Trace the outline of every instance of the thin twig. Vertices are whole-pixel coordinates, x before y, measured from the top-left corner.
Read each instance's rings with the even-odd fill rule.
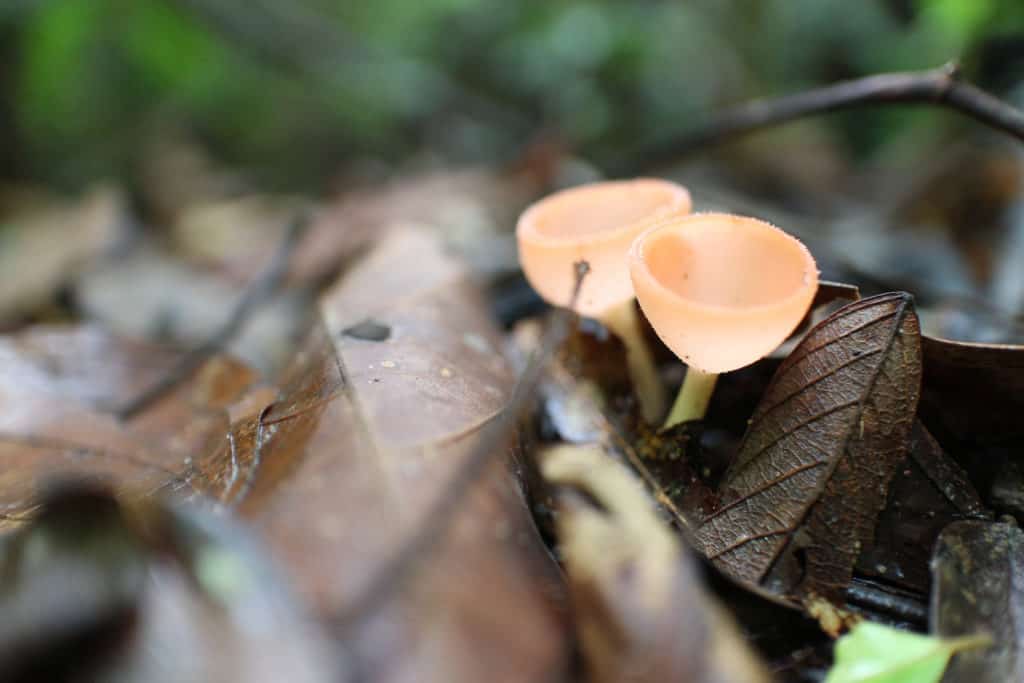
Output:
[[[218,353],[236,336],[257,308],[277,291],[286,275],[291,257],[308,223],[309,215],[304,211],[289,223],[281,240],[266,269],[252,282],[222,326],[207,340],[188,352],[165,374],[155,383],[113,411],[120,420],[127,420],[141,412],[185,381],[211,357]]]
[[[575,284],[569,308],[557,310],[516,385],[510,400],[495,417],[483,425],[478,435],[475,446],[462,465],[443,489],[437,501],[424,517],[423,523],[375,575],[369,586],[356,598],[350,606],[332,620],[342,634],[369,616],[396,591],[419,564],[441,541],[460,506],[464,504],[465,494],[486,470],[497,454],[505,452],[502,446],[510,431],[528,409],[543,371],[554,352],[563,342],[569,331],[575,306],[583,280],[590,268],[584,260],[575,264]]]
[[[778,98],[756,100],[727,111],[679,138],[662,144],[641,159],[647,164],[667,161],[755,130],[792,121],[807,116],[867,105],[908,104],[932,105],[953,109],[988,126],[1024,142],[1024,112],[974,85],[962,80],[957,65],[951,62],[941,67],[923,71],[880,74],[841,82],[832,85]]]

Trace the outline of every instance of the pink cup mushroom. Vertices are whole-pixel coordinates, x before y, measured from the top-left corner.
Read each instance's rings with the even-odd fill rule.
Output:
[[[630,269],[634,290],[644,314],[663,342],[689,366],[685,380],[664,427],[703,417],[719,373],[732,371],[753,363],[778,347],[804,318],[817,292],[818,272],[814,258],[799,240],[762,220],[720,213],[704,213],[679,217],[659,224],[637,238],[630,249]]]
[[[576,308],[580,314],[598,319],[624,342],[627,353],[627,362],[645,420],[654,424],[664,414],[665,396],[653,359],[643,338],[634,304],[634,295],[629,273],[628,256],[630,245],[640,233],[661,221],[688,213],[691,207],[690,195],[685,188],[669,181],[654,179],[636,179],[594,183],[554,193],[530,206],[520,217],[516,228],[520,262],[527,279],[542,298],[552,305],[567,306],[574,286],[572,264],[582,260],[589,264],[590,270],[583,282]]]

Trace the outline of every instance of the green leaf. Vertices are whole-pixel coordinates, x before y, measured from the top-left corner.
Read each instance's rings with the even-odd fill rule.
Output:
[[[991,645],[991,638],[986,635],[974,635],[945,639],[916,634],[869,622],[861,622],[848,634],[838,640],[835,650],[835,662],[824,683],[938,683],[951,656],[961,650]]]

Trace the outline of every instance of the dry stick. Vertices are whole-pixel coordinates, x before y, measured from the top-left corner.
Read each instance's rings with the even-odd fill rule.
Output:
[[[509,401],[501,411],[481,428],[476,444],[463,464],[442,489],[442,495],[424,517],[424,522],[375,575],[371,583],[350,606],[332,620],[336,627],[343,633],[370,615],[411,575],[413,570],[443,538],[455,513],[464,501],[464,494],[480,477],[499,452],[510,431],[529,407],[542,372],[556,349],[562,344],[569,331],[573,313],[583,280],[590,268],[586,260],[575,263],[575,284],[568,308],[558,309],[518,381]]]
[[[950,108],[1024,142],[1024,112],[971,84],[961,80],[958,66],[951,62],[941,67],[923,71],[881,74],[840,82],[832,85],[774,99],[756,100],[727,111],[704,126],[685,134],[680,138],[661,145],[644,158],[645,163],[659,163],[755,130],[795,120],[807,116],[867,105],[890,104],[924,104]]]
[[[287,271],[291,256],[309,221],[309,214],[304,211],[290,222],[280,243],[272,257],[268,266],[253,282],[240,299],[223,325],[206,341],[188,352],[165,374],[155,383],[112,412],[121,420],[130,419],[153,404],[186,380],[211,357],[219,352],[239,332],[255,310],[278,289]]]

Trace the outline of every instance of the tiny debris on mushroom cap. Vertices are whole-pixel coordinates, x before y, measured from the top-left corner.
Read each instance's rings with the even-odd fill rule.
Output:
[[[701,213],[666,220],[638,237],[630,251],[630,272],[640,307],[663,342],[687,364],[702,371],[718,373],[732,371],[752,363],[771,352],[788,337],[804,317],[813,300],[818,286],[818,270],[812,255],[800,241],[775,226],[757,219],[721,213]]]

